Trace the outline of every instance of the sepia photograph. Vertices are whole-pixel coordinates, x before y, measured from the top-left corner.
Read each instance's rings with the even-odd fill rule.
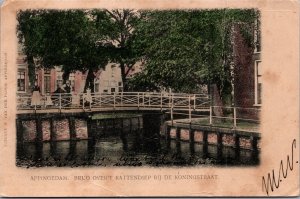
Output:
[[[210,166],[255,166],[259,165],[260,142],[261,134],[259,129],[262,100],[260,11],[256,9],[200,9],[178,10],[143,10],[123,9],[53,10],[40,9],[36,10],[20,10],[17,15],[18,54],[17,59],[17,110],[16,115],[17,142],[16,166],[21,167],[122,167],[187,167]]]

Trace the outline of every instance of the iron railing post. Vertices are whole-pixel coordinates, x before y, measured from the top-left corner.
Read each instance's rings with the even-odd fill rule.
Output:
[[[99,104],[101,108],[102,105],[102,100],[101,99],[102,95],[100,91],[99,100]]]
[[[196,110],[196,95],[194,93],[194,110]]]
[[[115,93],[114,92],[113,99],[113,106],[115,110],[116,97]]]
[[[172,106],[170,111],[171,115],[171,121],[173,127],[173,106]]]
[[[59,109],[60,111],[62,107],[60,106],[62,106],[61,101],[61,93],[59,93]]]
[[[162,108],[162,101],[163,103],[162,97],[163,97],[161,92],[161,97],[160,102],[161,110]]]
[[[189,94],[189,121],[191,124],[191,96]]]
[[[210,106],[210,113],[209,120],[209,124],[212,125],[212,106]]]
[[[236,107],[233,107],[233,115],[234,119],[233,117],[234,121],[234,127],[235,129],[237,125],[236,120]]]
[[[93,99],[92,92],[91,95],[90,93],[91,97],[89,104],[89,109],[91,110],[92,103]]]
[[[123,90],[121,93],[121,100],[120,98],[121,102],[121,107],[123,107]]]
[[[137,99],[138,103],[138,110],[140,106],[140,105],[139,92],[138,93]]]
[[[83,106],[83,111],[85,108],[85,94],[83,92],[82,96]]]

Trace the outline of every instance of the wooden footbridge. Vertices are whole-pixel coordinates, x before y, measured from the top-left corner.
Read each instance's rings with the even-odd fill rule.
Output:
[[[210,97],[206,94],[195,94],[173,93],[140,92],[121,92],[112,94],[104,93],[89,93],[71,94],[65,93],[50,95],[43,95],[38,103],[32,103],[31,96],[29,95],[21,95],[17,97],[17,114],[40,113],[54,113],[89,112],[116,111],[137,110],[141,110],[182,111],[209,111],[210,103]]]

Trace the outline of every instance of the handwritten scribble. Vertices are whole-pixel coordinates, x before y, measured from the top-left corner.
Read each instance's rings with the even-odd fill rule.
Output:
[[[282,181],[284,179],[287,178],[288,174],[288,172],[293,170],[294,168],[294,149],[296,149],[296,140],[295,138],[292,142],[291,149],[291,154],[287,155],[286,163],[286,167],[284,167],[284,162],[282,159],[280,162],[280,166],[278,171],[278,175],[274,174],[276,173],[274,169],[272,169],[272,172],[268,173],[267,180],[264,175],[262,178],[262,189],[263,193],[265,191],[268,196],[271,190],[272,193],[274,190],[279,188]],[[298,163],[298,161],[295,162]]]

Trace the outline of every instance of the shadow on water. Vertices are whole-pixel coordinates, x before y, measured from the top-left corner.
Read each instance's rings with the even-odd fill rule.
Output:
[[[96,133],[93,139],[68,141],[42,142],[35,142],[19,143],[17,146],[17,166],[26,167],[42,167],[53,166],[60,167],[65,166],[69,167],[88,166],[101,166],[105,167],[124,166],[128,166],[132,167],[137,166],[159,167],[174,166],[197,166],[201,165],[230,166],[254,166],[259,164],[258,154],[249,150],[237,150],[231,147],[203,144],[197,143],[193,144],[178,140],[168,140],[160,136],[160,118],[156,116],[149,116],[149,118],[144,118],[143,128],[131,128],[127,131],[129,123],[119,124],[120,128],[108,128],[108,126],[100,132]]]

